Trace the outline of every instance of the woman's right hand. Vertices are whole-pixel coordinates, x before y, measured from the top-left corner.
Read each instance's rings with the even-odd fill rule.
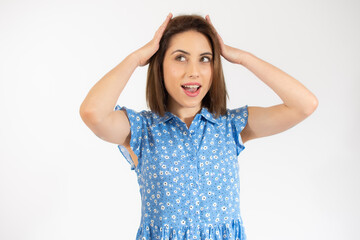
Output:
[[[169,13],[166,19],[156,32],[152,40],[145,45],[141,48],[135,51],[134,54],[138,59],[138,66],[144,66],[148,64],[151,57],[156,53],[159,48],[159,43],[166,27],[172,17],[172,13]]]

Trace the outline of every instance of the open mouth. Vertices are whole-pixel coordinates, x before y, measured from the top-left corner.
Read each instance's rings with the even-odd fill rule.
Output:
[[[186,95],[190,97],[194,97],[198,96],[198,95],[200,92],[201,86],[199,85],[182,85],[182,89],[183,88]]]
[[[182,88],[186,90],[187,92],[194,93],[198,91],[201,87],[202,86],[192,85],[182,85]]]

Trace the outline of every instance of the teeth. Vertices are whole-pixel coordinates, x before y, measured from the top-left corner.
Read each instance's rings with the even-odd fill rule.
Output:
[[[183,85],[184,87],[189,88],[197,88],[200,86],[196,85]]]

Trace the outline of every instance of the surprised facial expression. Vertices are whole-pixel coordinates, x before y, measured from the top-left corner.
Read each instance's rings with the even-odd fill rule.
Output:
[[[212,79],[213,66],[212,59],[213,55],[210,42],[205,35],[193,30],[184,32],[173,35],[170,41],[169,47],[166,52],[164,57],[163,66],[164,81],[165,87],[169,95],[168,102],[168,107],[173,109],[186,108],[200,108],[202,99],[203,99],[210,88]]]

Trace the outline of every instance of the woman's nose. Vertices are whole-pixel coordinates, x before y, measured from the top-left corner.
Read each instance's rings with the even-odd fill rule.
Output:
[[[189,63],[188,66],[188,73],[189,77],[191,77],[195,78],[199,77],[199,69],[197,63]]]

